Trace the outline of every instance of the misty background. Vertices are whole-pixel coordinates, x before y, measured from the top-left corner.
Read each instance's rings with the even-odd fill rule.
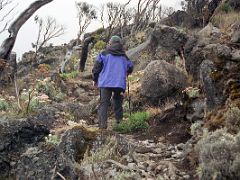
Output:
[[[31,44],[36,41],[37,38],[38,26],[33,19],[36,15],[41,18],[45,19],[48,17],[52,17],[56,19],[57,23],[63,25],[66,29],[64,35],[53,39],[49,43],[56,45],[60,45],[68,42],[73,39],[77,38],[78,31],[79,27],[78,25],[77,10],[75,4],[77,2],[85,2],[80,0],[54,0],[54,1],[42,7],[23,25],[18,34],[17,39],[14,46],[13,51],[17,53],[17,60],[21,59],[22,54],[29,51],[33,49]],[[11,8],[15,7],[13,11],[5,22],[0,22],[0,29],[2,29],[6,21],[10,21],[9,23],[17,18],[20,13],[26,9],[29,5],[36,0],[12,0],[12,3],[1,11],[0,12],[0,17],[3,17]],[[172,7],[176,10],[181,9],[180,0],[161,0],[161,4],[166,7]],[[93,0],[88,0],[87,3],[92,4],[97,10],[100,6],[100,5],[108,2],[112,2],[119,3],[119,0],[103,0],[99,1]],[[101,27],[101,23],[97,20],[93,20],[93,21],[87,29],[86,32],[91,32]],[[0,40],[1,44],[9,34],[7,31],[0,34]],[[136,6],[137,2],[133,0],[128,6]],[[128,0],[122,0],[121,3],[126,3]]]

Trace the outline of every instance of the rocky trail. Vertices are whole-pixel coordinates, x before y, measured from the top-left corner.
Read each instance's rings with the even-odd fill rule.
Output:
[[[178,11],[166,18],[161,23],[157,22],[132,34],[130,26],[124,27],[126,52],[134,64],[134,71],[128,78],[130,93],[125,97],[123,105],[124,111],[124,117],[122,123],[116,124],[112,108],[109,108],[108,128],[104,130],[99,129],[97,113],[99,102],[99,90],[92,85],[91,72],[96,55],[106,46],[106,31],[98,30],[87,35],[82,47],[76,44],[75,40],[60,46],[42,47],[37,63],[34,59],[34,52],[25,53],[21,62],[17,63],[17,77],[14,82],[8,82],[8,72],[6,68],[0,73],[0,179],[14,180],[37,179],[56,180],[60,179],[83,180],[188,180],[211,180],[240,179],[239,169],[240,165],[240,69],[240,16],[239,12],[240,6],[238,0],[230,0],[224,1],[218,0],[206,1],[196,0],[195,3],[187,1],[186,11]],[[79,63],[85,68],[84,72],[79,72]],[[199,10],[203,8],[209,12],[203,15]],[[87,39],[92,39],[91,43],[86,43]],[[86,62],[81,62],[85,58]],[[129,107],[129,98],[131,102]]]
[[[105,132],[97,129],[97,108],[99,97],[98,89],[92,86],[91,75],[92,64],[88,63],[85,72],[77,76],[74,80],[63,82],[63,86],[67,87],[68,97],[64,102],[57,103],[55,102],[43,108],[36,114],[25,119],[10,121],[1,119],[1,150],[1,172],[8,173],[9,179],[14,178],[24,179],[26,177],[33,177],[39,179],[61,178],[74,179],[78,177],[85,179],[189,179],[193,179],[195,173],[186,154],[189,144],[191,136],[189,132],[190,124],[183,119],[177,111],[174,105],[168,107],[162,115],[156,115],[149,120],[150,127],[148,129],[126,134],[121,134],[113,130],[115,123],[111,112],[108,123],[108,128]],[[70,116],[65,112],[72,112]]]

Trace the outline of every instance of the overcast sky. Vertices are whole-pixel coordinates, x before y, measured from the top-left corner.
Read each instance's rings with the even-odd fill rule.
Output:
[[[58,24],[62,24],[66,27],[66,31],[64,35],[53,40],[52,43],[56,45],[67,43],[71,40],[77,37],[78,28],[77,13],[75,6],[75,1],[79,2],[83,0],[52,0],[54,1],[42,7],[23,25],[18,34],[16,42],[13,51],[17,52],[18,59],[23,53],[28,51],[32,49],[31,44],[36,41],[37,37],[37,26],[34,21],[35,14],[42,18],[45,18],[49,16],[56,18]],[[28,7],[31,3],[36,0],[13,0],[13,5],[17,5],[13,14],[14,17],[17,17],[18,14]],[[161,3],[166,6],[174,7],[176,9],[180,9],[180,0],[161,0]],[[101,4],[108,2],[121,2],[118,0],[84,0],[97,7]],[[93,22],[87,30],[89,32],[94,30],[101,25],[97,22]],[[4,39],[8,36],[8,33],[2,33],[0,36],[0,42],[2,43]],[[127,0],[121,0],[122,3],[127,2]],[[4,24],[0,22],[0,29]],[[133,4],[137,2],[136,0],[132,0]],[[0,17],[3,17],[3,12],[1,12]]]

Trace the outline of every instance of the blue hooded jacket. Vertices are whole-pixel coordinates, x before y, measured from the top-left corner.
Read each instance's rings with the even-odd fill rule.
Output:
[[[93,70],[93,80],[97,83],[100,88],[104,87],[113,88],[121,88],[126,91],[126,81],[127,75],[131,73],[133,70],[133,63],[128,58],[125,54],[126,53],[122,50],[122,46],[119,46],[119,43],[118,45],[114,45],[108,48],[97,56],[95,64]]]

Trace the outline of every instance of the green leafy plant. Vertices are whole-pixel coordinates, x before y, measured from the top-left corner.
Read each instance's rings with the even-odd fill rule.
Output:
[[[55,145],[59,145],[60,143],[60,138],[56,135],[49,134],[47,138],[46,136],[45,139],[46,143]]]
[[[135,81],[139,81],[141,79],[139,77],[135,76],[128,76],[128,80],[131,82]]]
[[[114,130],[122,133],[126,133],[133,132],[138,130],[145,129],[149,128],[149,123],[148,125],[147,121],[150,117],[150,113],[144,111],[142,112],[137,112],[133,114],[125,121],[123,121],[115,126],[114,129]]]
[[[5,99],[0,98],[0,111],[6,111],[9,106]]]
[[[227,13],[231,12],[233,9],[230,4],[226,2],[227,3],[222,4],[220,8],[221,11]]]
[[[199,88],[193,87],[189,87],[187,88],[182,92],[185,93],[186,93],[189,98],[196,98],[200,96],[200,91],[199,93],[200,89]]]
[[[104,49],[106,45],[106,42],[105,42],[101,40],[100,41],[96,41],[98,42],[94,45],[94,49],[97,49],[95,50],[100,51]]]
[[[36,85],[36,90],[39,92],[46,94],[50,97],[52,97],[56,94],[56,90],[53,83],[46,81],[38,81]]]
[[[69,73],[64,73],[59,75],[64,79],[72,79],[76,78],[79,74],[79,72],[77,71],[73,71]]]
[[[38,99],[33,98],[30,102],[29,106],[29,110],[27,111],[32,112],[42,107],[43,106],[43,102],[42,104]]]

